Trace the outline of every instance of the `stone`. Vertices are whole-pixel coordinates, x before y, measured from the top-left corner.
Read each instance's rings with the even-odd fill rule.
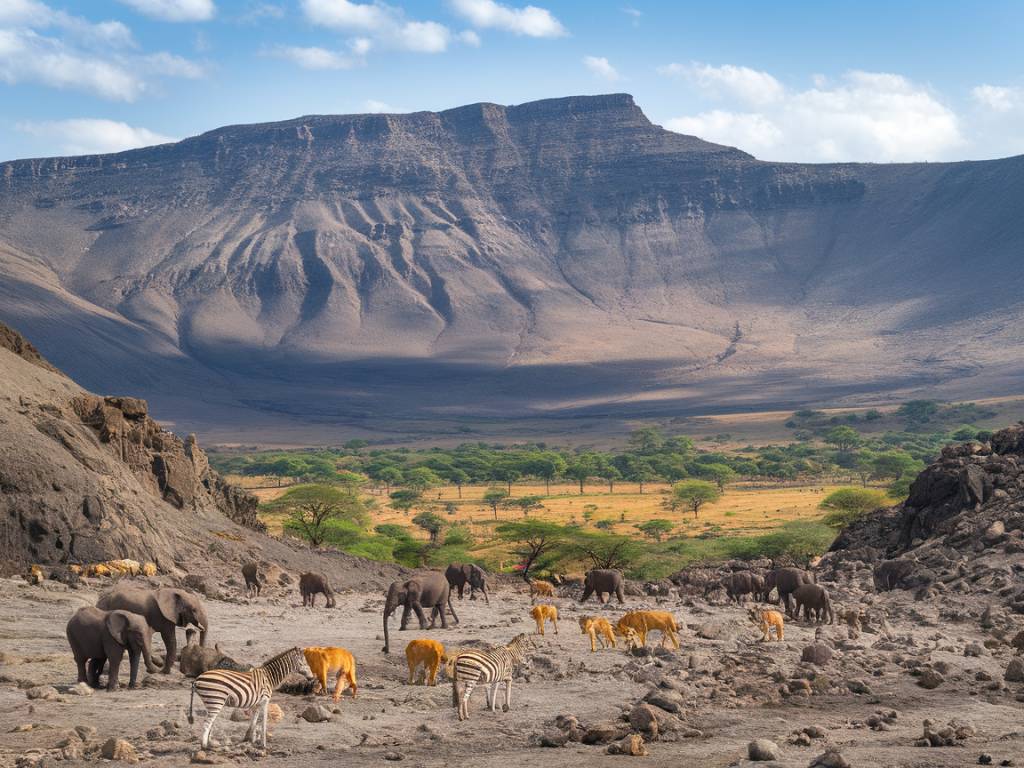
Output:
[[[383,754],[383,759],[389,761],[400,761],[404,760],[404,755],[398,752],[394,751],[388,751]]]
[[[631,756],[646,756],[649,754],[645,744],[643,736],[639,734],[629,734],[621,740],[610,744],[606,750],[608,754]]]
[[[623,727],[617,725],[613,723],[600,723],[586,729],[581,739],[582,744],[605,744],[623,737]]]
[[[332,714],[326,706],[320,705],[310,705],[301,713],[300,717],[310,723],[317,723],[331,720]]]
[[[249,721],[251,717],[246,710],[239,708],[234,708],[230,716],[230,720],[234,722],[245,722]]]
[[[632,709],[629,714],[629,724],[637,731],[646,734],[652,738],[657,738],[659,731],[659,723],[657,715],[654,708],[649,703],[639,702]]]
[[[1018,657],[1011,659],[1004,673],[1004,679],[1008,682],[1024,682],[1024,660]]]
[[[644,700],[653,706],[668,712],[676,714],[682,710],[682,698],[679,694],[667,691],[654,690],[645,696]]]
[[[1004,522],[1000,520],[996,520],[990,524],[983,534],[983,538],[986,544],[992,545],[998,543],[1005,535],[1006,530]]]
[[[921,673],[916,683],[921,687],[929,690],[933,690],[943,684],[946,679],[937,670],[931,669],[924,669]]]
[[[758,762],[775,761],[779,760],[781,756],[781,750],[775,742],[765,739],[758,739],[748,743],[748,758],[752,761]]]
[[[94,689],[84,682],[79,682],[74,685],[69,687],[66,692],[67,694],[79,696],[90,696],[94,694]]]
[[[109,760],[132,763],[138,763],[138,756],[133,746],[126,740],[114,737],[110,737],[101,747],[100,753],[103,758]]]
[[[808,768],[850,768],[850,764],[836,749],[830,749],[813,759],[809,764]]]
[[[90,739],[95,737],[97,733],[97,729],[93,726],[87,725],[77,725],[73,729],[82,741],[87,741]]]
[[[833,654],[832,650],[827,646],[822,643],[814,643],[805,647],[802,652],[801,657],[801,662],[811,663],[817,666],[823,666],[831,661]]]
[[[855,694],[859,694],[870,695],[872,692],[871,688],[867,684],[867,683],[860,679],[852,679],[845,682],[849,691]]]
[[[568,743],[569,739],[568,734],[556,731],[540,734],[537,738],[537,742],[538,746],[546,748],[558,748],[563,747]]]
[[[964,657],[979,657],[985,654],[984,648],[978,643],[973,642],[966,645],[964,651]]]
[[[48,685],[41,685],[27,688],[26,697],[31,700],[60,700],[60,695],[55,687]]]

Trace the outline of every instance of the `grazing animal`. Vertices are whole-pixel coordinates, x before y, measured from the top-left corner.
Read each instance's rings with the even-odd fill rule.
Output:
[[[626,614],[619,619],[616,628],[617,634],[624,635],[627,627],[633,628],[639,637],[641,645],[646,646],[647,634],[656,630],[662,632],[662,646],[669,640],[675,649],[679,650],[678,628],[675,619],[671,613],[663,611],[634,611]]]
[[[624,577],[622,572],[616,569],[592,569],[585,574],[584,581],[584,591],[580,603],[586,602],[591,595],[596,593],[599,601],[603,604],[609,601],[613,593],[616,597],[619,604],[624,604]]]
[[[445,572],[445,576],[452,590],[457,590],[459,600],[463,599],[464,589],[468,583],[470,590],[470,600],[475,600],[475,591],[480,590],[484,596],[486,602],[489,606],[489,598],[486,585],[486,572],[480,567],[474,564],[449,564]]]
[[[617,647],[613,630],[611,625],[605,618],[586,616],[582,616],[578,618],[581,629],[581,634],[590,635],[591,651],[596,652],[597,641],[599,638],[602,648]]]
[[[805,618],[809,621],[814,620],[817,624],[822,624],[827,616],[830,624],[835,624],[835,617],[828,592],[822,587],[816,584],[803,584],[793,592],[795,606],[794,617],[798,618],[803,608]]]
[[[533,603],[537,596],[553,598],[556,596],[554,586],[549,582],[538,580],[530,580],[529,585],[530,589],[531,603]]]
[[[755,608],[751,608],[748,613],[750,621],[762,631],[762,641],[766,642],[770,641],[770,631],[774,627],[776,635],[776,640],[780,642],[784,640],[784,620],[782,614],[775,610]]]
[[[755,600],[759,600],[764,596],[765,588],[765,580],[762,576],[747,571],[729,574],[717,582],[712,582],[705,591],[705,597],[712,591],[720,587],[726,591],[728,599],[740,604],[747,594],[752,594]]]
[[[307,573],[301,575],[299,581],[299,588],[303,601],[303,607],[315,607],[316,594],[325,594],[327,608],[334,608],[336,604],[333,592],[325,575],[321,573]]]
[[[255,745],[260,744],[265,747],[267,742],[267,716],[271,695],[289,674],[299,669],[303,656],[300,648],[294,647],[271,658],[262,665],[243,672],[231,670],[211,670],[203,673],[193,683],[188,716],[189,724],[194,722],[193,711],[194,699],[197,691],[207,711],[201,739],[201,747],[207,750],[214,721],[224,706],[231,706],[243,709],[255,708],[245,738]],[[259,735],[256,727],[262,723]]]
[[[384,644],[383,653],[389,653],[390,641],[388,621],[400,604],[403,608],[400,623],[400,631],[406,630],[410,614],[414,612],[417,617],[421,630],[433,629],[436,619],[440,615],[442,628],[447,629],[448,625],[445,613],[446,605],[457,625],[459,620],[451,601],[451,589],[444,573],[432,571],[402,582],[398,581],[391,583],[386,596],[383,614]],[[431,622],[428,628],[423,608],[431,607]]]
[[[508,712],[511,708],[511,684],[515,665],[524,662],[529,651],[535,647],[533,642],[527,634],[520,634],[506,645],[487,650],[467,650],[461,652],[451,661],[453,690],[453,704],[458,710],[458,718],[461,722],[469,717],[469,700],[475,685],[484,684],[487,703],[492,712],[496,712],[496,701],[498,685],[504,681],[505,687],[505,702],[503,710]]]
[[[262,587],[258,571],[258,564],[255,562],[250,562],[243,565],[241,570],[246,586],[246,597],[259,597]]]
[[[342,677],[346,678],[347,686],[352,690],[352,697],[356,698],[357,690],[355,660],[352,654],[347,650],[339,647],[309,647],[304,650],[305,658],[309,667],[319,684],[316,692],[327,694],[327,682],[328,676],[332,675],[336,677],[333,699],[336,703],[339,699],[344,689],[342,683]]]
[[[436,640],[422,639],[417,639],[408,643],[405,650],[409,671],[408,684],[413,685],[416,678],[416,669],[422,665],[423,671],[423,683],[432,686],[436,685],[437,674],[442,664],[447,662],[444,646]]]
[[[790,596],[799,586],[806,584],[815,584],[815,579],[812,573],[794,567],[783,567],[771,571],[765,579],[764,590],[766,601],[773,588],[777,590],[779,600],[783,603],[787,615],[794,616],[791,611]]]
[[[549,621],[553,624],[556,636],[558,632],[557,622],[558,618],[558,611],[556,606],[545,604],[540,605],[535,605],[531,610],[531,615],[536,622],[538,634],[543,635],[545,634],[544,630],[545,620]]]

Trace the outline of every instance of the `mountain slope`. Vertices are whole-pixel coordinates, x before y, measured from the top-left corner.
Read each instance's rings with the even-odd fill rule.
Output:
[[[956,164],[810,166],[759,162],[743,152],[668,132],[650,123],[627,95],[554,99],[512,107],[478,104],[438,113],[307,117],[281,123],[223,128],[179,143],[113,155],[22,161],[0,165],[0,317],[24,328],[54,362],[94,389],[130,388],[147,396],[185,426],[211,421],[215,427],[260,422],[283,436],[297,419],[332,425],[496,415],[643,414],[697,407],[787,404],[868,393],[943,389],[952,393],[1009,391],[1019,370],[1022,271],[1024,158]]]

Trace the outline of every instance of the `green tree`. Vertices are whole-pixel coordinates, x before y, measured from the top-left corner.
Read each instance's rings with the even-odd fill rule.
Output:
[[[421,501],[423,492],[410,488],[396,490],[389,495],[391,507],[406,513],[413,507]]]
[[[938,413],[939,407],[938,401],[930,400],[912,400],[901,405],[896,412],[897,417],[903,420],[907,427],[912,428],[919,427],[928,422]]]
[[[542,500],[543,496],[532,495],[507,500],[508,505],[518,508],[522,513],[524,517],[528,517],[530,512],[543,508]]]
[[[536,519],[525,520],[503,523],[496,528],[496,533],[501,541],[511,545],[511,552],[518,557],[523,567],[521,573],[523,579],[528,581],[530,572],[535,565],[543,567],[553,565],[558,551],[565,541],[566,531],[564,527],[554,523]]]
[[[535,452],[528,461],[528,473],[533,475],[545,481],[545,494],[550,496],[550,485],[551,481],[562,475],[566,468],[566,462],[559,454],[549,451]]]
[[[828,512],[823,521],[828,525],[834,528],[842,528],[875,510],[886,505],[887,499],[885,492],[874,489],[849,487],[839,489],[826,496],[819,506]]]
[[[631,537],[602,532],[575,533],[571,542],[571,549],[588,559],[595,568],[606,569],[626,569],[643,554],[643,547]]]
[[[316,503],[329,505],[337,511],[336,517],[348,521],[361,528],[367,527],[370,523],[366,505],[353,488],[318,484],[303,484],[290,488],[280,497],[262,506],[263,510],[271,512],[283,512],[289,515],[304,505]]]
[[[714,483],[702,480],[686,480],[675,484],[672,489],[672,497],[675,502],[687,507],[693,511],[695,518],[699,515],[699,509],[707,503],[713,503],[721,498],[722,493]]]
[[[860,436],[858,432],[851,427],[844,425],[840,425],[832,428],[827,431],[824,438],[826,443],[833,446],[841,453],[848,453],[860,444]]]
[[[614,492],[614,482],[621,477],[621,473],[606,456],[598,455],[594,463],[594,474],[605,481],[608,485],[609,493]]]
[[[654,427],[644,427],[631,432],[628,443],[633,452],[642,455],[648,455],[656,453],[664,446],[665,441],[664,437],[658,428]]]
[[[584,483],[589,479],[595,475],[595,463],[593,455],[584,453],[574,456],[567,464],[564,475],[578,482],[580,495],[584,494]]]
[[[291,529],[298,531],[302,537],[308,541],[312,547],[318,547],[323,543],[330,521],[340,518],[340,508],[334,504],[322,501],[310,501],[291,510],[286,526]]]
[[[662,538],[673,530],[674,526],[671,521],[664,519],[653,519],[637,525],[637,529],[646,536],[653,539],[657,542],[661,542]]]
[[[458,498],[462,500],[462,490],[463,486],[470,481],[470,477],[468,473],[461,469],[457,468],[453,468],[446,472],[445,478],[457,487],[458,494]]]
[[[657,478],[657,474],[649,461],[645,459],[641,459],[634,457],[629,457],[627,461],[626,471],[623,473],[625,478],[630,481],[638,483],[639,487],[639,493],[643,495],[645,483],[652,482]]]
[[[598,509],[598,506],[594,504],[585,504],[582,511],[582,516],[585,522],[585,523],[589,523],[593,518]]]
[[[698,477],[710,480],[718,486],[719,490],[723,490],[726,484],[732,481],[737,477],[737,473],[727,465],[722,463],[710,463],[706,464],[699,464],[694,472]]]
[[[615,525],[615,521],[611,519],[601,519],[594,523],[594,527],[599,530],[603,530],[607,531],[613,529]]]
[[[431,544],[436,544],[440,533],[444,526],[444,520],[433,512],[426,510],[419,513],[411,519],[413,523],[424,530],[429,534]]]
[[[924,463],[902,450],[892,450],[879,453],[872,459],[872,477],[879,479],[895,479],[905,475],[915,475],[924,470]]]
[[[411,489],[422,493],[430,488],[435,487],[441,484],[441,479],[431,468],[424,466],[418,466],[411,469],[406,472],[404,481],[406,486]]]
[[[390,494],[393,486],[401,484],[404,479],[402,471],[397,466],[385,466],[372,473],[368,471],[368,475],[373,479],[384,484],[386,493]]]
[[[486,489],[482,501],[486,504],[491,507],[495,520],[497,520],[497,514],[498,506],[504,502],[508,498],[509,494],[507,490],[503,488],[494,487]]]

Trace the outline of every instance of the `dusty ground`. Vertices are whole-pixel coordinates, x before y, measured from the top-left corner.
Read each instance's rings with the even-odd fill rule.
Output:
[[[854,642],[839,625],[820,628],[788,621],[785,643],[762,645],[740,608],[685,598],[629,597],[627,604],[671,609],[684,625],[681,652],[637,659],[617,650],[591,654],[575,623],[580,608],[566,597],[556,600],[562,613],[561,635],[538,638],[538,654],[514,688],[511,713],[484,712],[482,690],[473,695],[471,721],[457,723],[447,679],[434,688],[405,685],[404,643],[417,636],[435,637],[451,648],[476,641],[505,642],[520,631],[532,631],[528,599],[511,586],[497,589],[489,607],[480,601],[455,603],[462,625],[449,631],[395,633],[391,656],[380,654],[380,594],[341,594],[336,609],[302,609],[295,593],[276,588],[258,602],[208,600],[213,640],[236,659],[253,662],[293,645],[342,645],[357,655],[360,690],[357,700],[344,696],[332,721],[314,724],[297,719],[313,698],[276,694],[273,700],[284,709],[284,720],[271,727],[270,750],[264,755],[246,755],[237,744],[246,725],[222,715],[214,729],[218,759],[241,764],[252,760],[284,768],[326,764],[376,765],[400,755],[409,766],[505,766],[535,763],[596,766],[613,765],[626,758],[605,754],[605,747],[572,743],[558,750],[534,746],[538,734],[557,732],[551,723],[558,714],[572,713],[587,727],[617,719],[658,682],[682,703],[681,731],[649,743],[648,765],[728,766],[744,759],[750,739],[771,738],[782,748],[779,765],[804,767],[828,745],[837,747],[853,766],[958,766],[976,763],[980,753],[1021,762],[1024,746],[1024,683],[1002,683],[1012,649],[983,633],[976,620],[948,621],[939,614],[965,617],[949,606],[914,603],[904,594],[868,599],[870,616],[890,618]],[[77,724],[97,728],[86,747],[114,736],[129,739],[148,766],[185,765],[196,748],[201,718],[191,728],[185,719],[190,682],[178,674],[153,676],[140,690],[29,701],[24,687],[48,683],[62,691],[75,682],[75,668],[64,637],[64,623],[76,608],[96,600],[95,588],[66,591],[62,584],[31,588],[18,579],[0,582],[0,646],[4,660],[0,690],[0,764],[13,766],[20,755],[52,753]],[[952,719],[969,722],[977,732],[958,747],[915,748],[925,717],[943,726]],[[835,657],[819,669],[799,664],[802,650],[817,634],[835,647]],[[944,668],[945,683],[933,691],[920,688],[908,670],[922,663]],[[808,747],[787,743],[793,730],[814,725],[826,732]],[[864,725],[873,713],[892,710],[899,715],[884,731]],[[778,695],[794,676],[811,677],[808,694]],[[965,645],[989,639],[995,649],[976,657],[964,656]],[[147,736],[165,720],[179,723],[181,731]],[[851,693],[846,681],[859,679],[871,693]],[[611,618],[621,612],[617,606],[603,609]]]

